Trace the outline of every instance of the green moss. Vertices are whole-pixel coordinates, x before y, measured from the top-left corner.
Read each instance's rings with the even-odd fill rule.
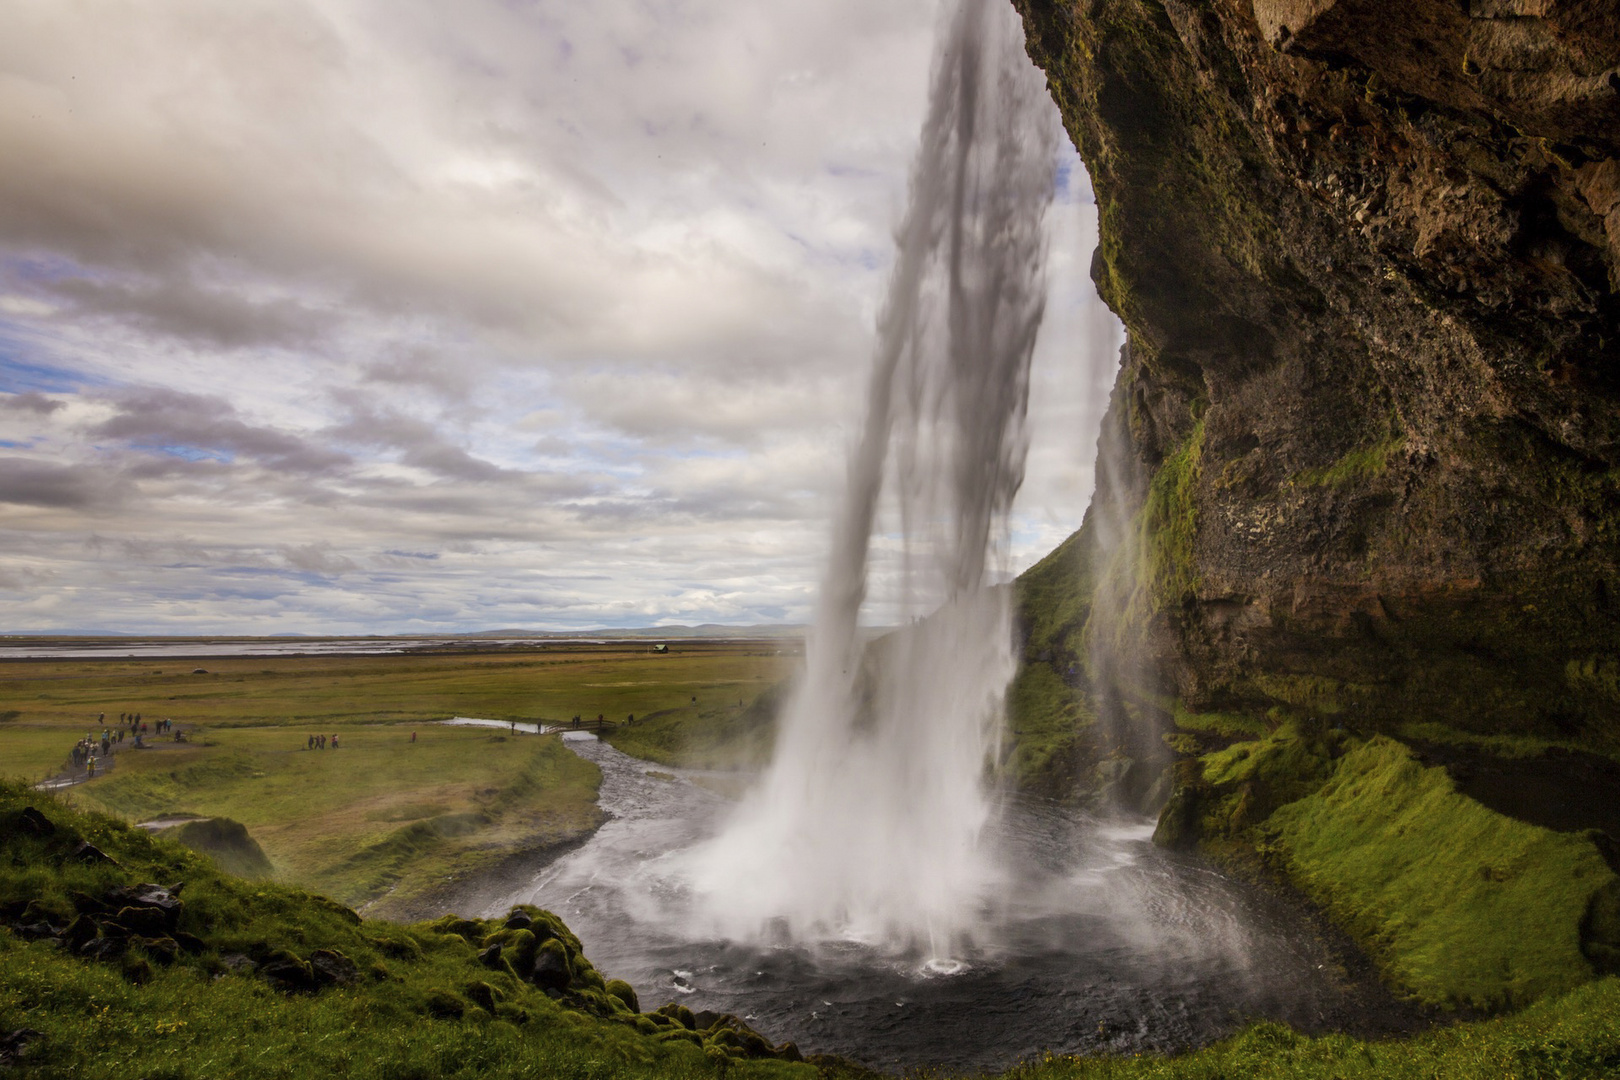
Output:
[[[1255,674],[1249,679],[1259,691],[1273,700],[1321,715],[1335,715],[1345,710],[1346,698],[1358,695],[1362,688],[1344,684],[1332,678],[1314,675],[1279,675]]]
[[[1555,749],[1577,752],[1590,752],[1591,748],[1584,744],[1568,740],[1547,739],[1519,734],[1485,734],[1463,731],[1449,725],[1435,722],[1416,722],[1399,725],[1394,732],[1403,740],[1466,747],[1485,751],[1496,757],[1510,759],[1537,758]]]
[[[1584,659],[1571,659],[1565,666],[1565,682],[1572,691],[1615,703],[1620,705],[1620,662],[1608,657],[1591,656]]]
[[[1270,726],[1264,720],[1245,714],[1219,712],[1203,713],[1190,712],[1179,700],[1173,703],[1170,710],[1176,727],[1184,731],[1208,733],[1231,738],[1246,737],[1250,738],[1263,737],[1269,732]]]
[[[1352,449],[1329,466],[1301,471],[1292,478],[1294,484],[1304,487],[1340,487],[1384,475],[1392,462],[1405,447],[1405,435],[1393,433],[1373,444]]]
[[[1082,731],[1096,720],[1088,701],[1062,680],[1047,662],[1023,664],[1009,689],[1008,708],[1011,748],[1001,771],[1018,788],[1062,796],[1074,781],[1075,750]]]
[[[1138,578],[1153,612],[1176,604],[1196,591],[1199,580],[1194,546],[1197,532],[1196,492],[1201,473],[1205,423],[1200,419],[1177,449],[1165,459],[1151,481],[1138,526]]]
[[[1593,976],[1580,948],[1580,925],[1594,896],[1615,878],[1592,843],[1584,837],[1554,833],[1504,817],[1459,794],[1443,769],[1422,767],[1402,745],[1379,736],[1342,757],[1331,779],[1314,793],[1276,811],[1262,829],[1267,849],[1279,856],[1296,882],[1376,953],[1391,981],[1425,1004],[1493,1008],[1523,1004],[1545,994],[1566,991]]]

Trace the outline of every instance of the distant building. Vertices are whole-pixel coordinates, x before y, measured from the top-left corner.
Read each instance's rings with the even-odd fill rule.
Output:
[[[662,643],[658,643],[651,646],[651,652],[656,653],[669,653],[669,645]]]

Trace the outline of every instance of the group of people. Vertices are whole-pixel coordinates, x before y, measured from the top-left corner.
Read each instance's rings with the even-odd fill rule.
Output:
[[[120,712],[116,724],[108,724],[105,712],[97,715],[96,724],[102,728],[99,736],[92,730],[75,743],[70,752],[69,763],[71,771],[85,770],[87,780],[109,767],[111,758],[117,747],[130,740],[134,749],[146,748],[148,735],[172,733],[175,741],[186,741],[184,731],[175,731],[172,720],[166,719],[150,722],[144,722],[139,712]]]
[[[321,735],[311,734],[308,738],[306,749],[319,749],[323,750],[328,748],[335,749],[339,748],[339,738],[338,734],[332,734],[328,744],[328,735]]]

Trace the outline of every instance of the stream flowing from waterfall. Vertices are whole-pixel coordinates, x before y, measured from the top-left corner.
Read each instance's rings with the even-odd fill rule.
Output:
[[[570,736],[569,747],[603,769],[600,803],[610,819],[586,844],[541,870],[533,881],[489,906],[486,915],[504,914],[511,904],[532,903],[562,915],[604,975],[630,981],[646,1010],[673,1000],[694,1009],[737,1014],[772,1040],[794,1040],[804,1052],[837,1053],[888,1070],[932,1065],[960,1071],[997,1070],[1046,1052],[1127,1054],[1205,1044],[1258,1017],[1279,1020],[1307,1031],[1351,1030],[1370,1035],[1400,1029],[1405,1020],[1372,978],[1351,979],[1302,911],[1266,892],[1228,879],[1198,860],[1154,847],[1148,818],[1103,820],[1051,804],[1014,802],[991,822],[987,837],[1019,884],[981,910],[976,949],[948,973],[855,938],[807,940],[733,939],[708,932],[683,871],[684,852],[714,836],[736,805],[709,789],[716,775],[650,765],[589,737]]]

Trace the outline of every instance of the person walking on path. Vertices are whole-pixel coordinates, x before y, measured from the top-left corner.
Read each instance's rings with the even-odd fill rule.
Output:
[[[410,742],[414,744],[417,740],[417,733],[413,730],[410,735]]]

